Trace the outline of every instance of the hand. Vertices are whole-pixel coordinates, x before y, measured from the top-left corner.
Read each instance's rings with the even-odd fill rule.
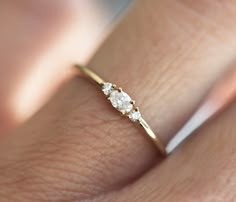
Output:
[[[234,105],[227,111],[200,130],[172,155],[165,159],[160,158],[156,149],[146,136],[126,118],[122,117],[105,101],[103,96],[95,86],[84,79],[76,77],[65,83],[48,104],[41,109],[36,115],[15,131],[12,135],[4,137],[0,144],[0,191],[1,201],[123,201],[207,201],[234,201],[235,197],[235,123],[236,109]],[[235,57],[235,35],[236,29],[234,25],[236,6],[234,2],[198,1],[160,1],[149,0],[138,1],[132,10],[118,26],[94,56],[88,65],[105,78],[121,86],[135,99],[143,115],[153,129],[159,133],[162,140],[167,143],[190,116],[217,79],[229,69],[229,64]]]

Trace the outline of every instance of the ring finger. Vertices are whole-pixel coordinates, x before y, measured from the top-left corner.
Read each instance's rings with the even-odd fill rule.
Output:
[[[202,1],[187,3],[180,1],[139,1],[130,13],[111,35],[89,64],[100,75],[122,87],[135,99],[143,115],[147,121],[165,143],[174,135],[195,109],[214,82],[226,69],[227,63],[233,59],[236,47],[233,27],[222,14],[216,2],[207,3]],[[20,135],[13,138],[20,138],[18,146],[14,145],[14,151],[8,152],[8,159],[14,159],[18,156],[22,156],[21,162],[30,162],[24,166],[24,173],[30,175],[20,188],[22,196],[27,195],[30,190],[43,190],[43,195],[34,195],[30,197],[45,197],[49,200],[67,200],[77,198],[83,199],[97,195],[104,192],[119,188],[137,178],[158,161],[156,147],[128,120],[121,117],[105,102],[100,92],[85,80],[81,79],[74,79],[61,89],[51,102],[31,120],[21,128]],[[224,30],[220,25],[214,22],[212,16],[205,13],[204,19],[198,12],[205,12],[206,7],[208,12],[214,9],[214,17],[225,25]],[[21,176],[22,169],[14,169],[15,176],[8,179],[10,182],[16,176]],[[7,151],[12,147],[8,143],[4,143]],[[52,197],[51,192],[56,193]]]

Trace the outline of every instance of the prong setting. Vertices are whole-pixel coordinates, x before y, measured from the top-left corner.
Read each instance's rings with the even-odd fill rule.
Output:
[[[119,87],[118,90],[120,92],[124,91],[122,89],[122,88]]]
[[[138,108],[135,105],[135,100],[131,99],[129,95],[125,92],[121,89],[123,88],[118,87],[114,84],[108,82],[104,82],[101,88],[103,92],[107,97],[107,99],[111,102],[112,106],[122,113],[122,115],[125,115],[135,122],[139,120],[141,116],[141,113],[140,113]]]
[[[133,100],[132,100],[129,102],[133,105],[135,105],[135,101]]]

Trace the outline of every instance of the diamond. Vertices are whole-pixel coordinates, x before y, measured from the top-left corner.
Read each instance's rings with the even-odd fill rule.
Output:
[[[117,90],[115,90],[111,92],[109,98],[110,101],[113,106],[114,107],[118,110],[124,114],[130,112],[133,108],[133,104],[131,104],[131,100],[132,101],[129,95],[126,93],[122,91],[121,92]]]
[[[132,110],[129,115],[129,117],[132,121],[136,122],[137,121],[141,118],[141,113],[137,110]]]
[[[113,89],[112,85],[113,87],[112,83],[109,83],[107,82],[102,85],[102,90],[104,94],[108,96],[111,92]]]

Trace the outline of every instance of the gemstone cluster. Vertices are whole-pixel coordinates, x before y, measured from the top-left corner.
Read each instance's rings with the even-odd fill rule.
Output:
[[[111,102],[112,106],[122,113],[123,115],[127,115],[130,119],[131,120],[135,122],[139,121],[141,117],[141,113],[139,112],[138,108],[135,107],[135,103],[128,94],[121,89],[122,88],[117,88],[116,85],[113,84],[108,82],[104,82],[106,83],[103,83],[101,88],[103,92],[107,97],[110,102]]]

